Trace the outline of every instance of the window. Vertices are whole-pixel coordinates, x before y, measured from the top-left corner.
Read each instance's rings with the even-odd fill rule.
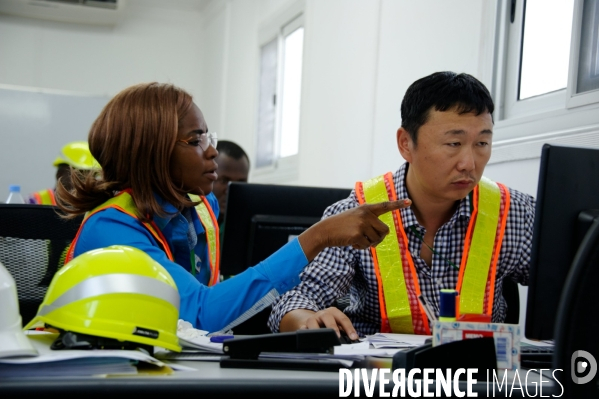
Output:
[[[573,0],[526,0],[523,25],[522,58],[521,62],[519,92],[518,100],[523,100],[534,96],[541,95],[566,88],[567,84],[568,64],[570,45],[570,36],[572,21],[570,17],[572,14]]]
[[[599,0],[497,0],[496,48],[492,92],[496,103],[493,156],[489,163],[497,163],[539,158],[544,142],[559,145],[599,148]]]
[[[583,0],[576,3],[574,18],[575,33],[572,41],[573,45],[571,61],[572,65],[568,87],[568,107],[574,107],[599,102],[599,6],[598,1]]]
[[[574,0],[510,0],[509,14],[507,62],[504,90],[505,94],[500,120],[532,114],[537,112],[564,107],[568,77],[568,72]]]
[[[296,155],[298,153],[299,141],[300,106],[301,92],[302,70],[303,37],[304,31],[303,27],[299,27],[284,37],[284,47],[281,100],[280,158]]]
[[[259,89],[256,146],[256,172],[260,175],[260,171],[268,173],[289,169],[291,165],[297,163],[297,156],[299,152],[301,97],[304,30],[304,20],[302,14],[297,15],[296,9],[288,10],[286,22],[278,25],[276,31],[265,29],[261,35]]]

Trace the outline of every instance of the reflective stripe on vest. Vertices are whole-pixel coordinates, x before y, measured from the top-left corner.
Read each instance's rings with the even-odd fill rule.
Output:
[[[208,285],[211,286],[219,282],[220,274],[219,266],[220,262],[219,231],[218,223],[212,209],[208,204],[207,199],[203,196],[197,196],[189,194],[190,198],[194,201],[201,201],[195,208],[198,214],[198,216],[205,230],[208,248],[209,260],[211,272],[211,276]]]
[[[35,193],[33,195],[37,204],[46,205],[56,205],[56,203],[53,189],[48,189],[46,190],[42,190]]]
[[[381,317],[381,332],[390,332],[415,334],[431,334],[427,318],[418,299],[420,292],[417,276],[411,255],[407,249],[408,243],[399,211],[395,210],[384,214],[378,217],[389,227],[389,232],[381,243],[371,249],[378,284],[379,302]],[[356,192],[360,204],[367,203],[375,203],[398,199],[397,198],[391,172],[369,180],[363,183],[356,183]]]
[[[484,314],[490,317],[492,314],[496,274],[496,268],[503,239],[510,202],[509,190],[503,185],[482,177],[473,194],[473,209],[465,240],[459,276],[456,288],[460,295],[458,309],[460,314]]]
[[[460,292],[459,313],[485,314],[492,315],[496,266],[502,241],[509,208],[509,192],[506,187],[483,177],[475,189],[473,199],[474,206],[467,232],[458,282],[456,289]],[[399,210],[381,216],[380,219],[390,228],[390,232],[380,245],[371,249],[373,256],[379,289],[379,300],[382,321],[381,332],[390,331],[398,333],[430,334],[426,316],[418,300],[420,293],[418,279],[408,247],[407,237],[404,230]],[[392,174],[388,173],[363,183],[356,183],[356,192],[360,203],[372,203],[397,199]],[[387,247],[391,244],[395,245],[395,250]],[[408,308],[411,312],[410,319],[407,314]],[[394,216],[383,217],[390,214]],[[398,263],[395,259],[401,259]]]

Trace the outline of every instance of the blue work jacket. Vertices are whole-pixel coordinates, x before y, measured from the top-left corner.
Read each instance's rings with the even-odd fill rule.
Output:
[[[209,288],[200,281],[206,279],[203,270],[208,269],[207,246],[204,229],[195,211],[187,213],[192,223],[172,205],[157,197],[168,217],[154,217],[154,220],[166,239],[176,262],[170,261],[153,236],[137,219],[113,208],[109,208],[96,213],[88,218],[81,231],[74,250],[74,257],[88,251],[113,245],[127,245],[141,249],[166,268],[176,283],[180,296],[180,318],[189,322],[196,328],[213,332],[227,330],[247,319],[252,314],[267,306],[279,295],[299,284],[299,273],[309,263],[297,239],[291,241],[265,260],[241,273]],[[202,263],[196,276],[192,275],[190,261],[192,249]],[[217,218],[219,210],[217,198],[211,193],[206,197]],[[188,233],[193,231],[198,240],[193,240]],[[195,241],[195,247],[189,247]]]

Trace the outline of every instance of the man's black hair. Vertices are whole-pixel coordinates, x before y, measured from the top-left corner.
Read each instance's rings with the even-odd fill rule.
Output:
[[[459,74],[448,71],[434,73],[418,80],[411,84],[407,90],[401,104],[402,127],[407,131],[415,144],[417,143],[418,129],[427,122],[430,109],[442,112],[455,108],[459,114],[463,114],[473,112],[477,115],[487,112],[492,116],[494,105],[491,95],[485,85],[471,75],[463,73]]]
[[[231,141],[223,140],[218,140],[217,145],[217,149],[219,153],[227,155],[234,159],[238,160],[244,157],[248,160],[248,166],[250,161],[248,156],[244,150],[237,144]]]

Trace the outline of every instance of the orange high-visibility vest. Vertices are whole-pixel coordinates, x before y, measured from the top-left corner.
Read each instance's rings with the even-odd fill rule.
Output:
[[[459,294],[458,311],[460,315],[471,314],[491,316],[493,307],[496,268],[505,228],[510,201],[509,190],[503,185],[483,177],[473,192],[473,209],[466,235],[458,281],[456,288]],[[371,249],[378,286],[381,321],[381,332],[420,334],[431,334],[427,317],[418,298],[421,294],[417,275],[409,249],[407,236],[404,230],[399,209],[384,214],[378,217],[389,227],[389,233],[381,243]],[[397,200],[393,179],[391,172],[363,182],[357,182],[355,189],[360,204]]]
[[[218,225],[214,214],[205,197],[201,196],[202,203],[195,207],[199,218],[206,230],[206,236],[208,248],[211,273],[210,279],[207,285],[211,286],[219,282],[219,242]],[[64,263],[68,263],[73,257],[73,252],[77,241],[85,223],[90,216],[105,209],[112,208],[116,209],[138,220],[135,204],[131,195],[131,191],[128,189],[121,192],[101,205],[86,214],[74,240],[71,244]],[[159,228],[154,221],[146,222],[139,222],[151,233],[166,254],[169,260],[175,261],[167,241]],[[192,273],[195,269],[195,257],[192,249],[190,262]]]
[[[32,196],[34,199],[36,204],[45,205],[56,205],[55,195],[54,194],[54,190],[52,189],[48,189],[44,190],[41,190],[32,194]]]

